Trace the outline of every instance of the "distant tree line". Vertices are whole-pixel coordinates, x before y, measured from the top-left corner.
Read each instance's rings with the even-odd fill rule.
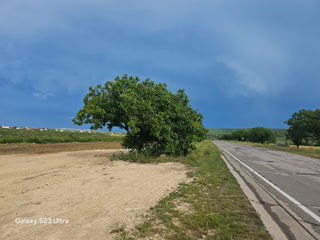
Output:
[[[257,143],[264,143],[266,142],[271,143],[275,142],[276,138],[274,133],[269,129],[261,127],[255,127],[257,128],[245,129],[240,129],[233,132],[229,134],[226,134],[221,137],[221,139],[226,140],[246,141]]]
[[[290,119],[285,122],[289,127],[286,132],[286,136],[287,140],[289,140],[298,147],[303,144],[308,145],[320,145],[320,109],[312,110],[308,110],[302,109],[297,112],[293,113]],[[282,133],[279,131],[276,137],[272,130],[261,127],[255,127],[257,128],[245,129],[240,129],[233,132],[229,134],[225,134],[219,139],[227,140],[246,141],[260,143],[275,143],[276,139],[282,136]]]
[[[303,142],[303,141],[307,142],[311,140],[312,141],[313,141],[318,145],[320,145],[320,109],[313,110],[315,111],[302,109],[297,112],[293,113],[290,119],[285,122],[289,126],[287,134],[287,138],[291,140],[297,147],[298,148]]]

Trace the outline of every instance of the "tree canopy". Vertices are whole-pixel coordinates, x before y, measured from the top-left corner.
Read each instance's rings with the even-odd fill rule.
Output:
[[[258,143],[270,142],[274,142],[275,140],[275,136],[273,132],[269,129],[268,129],[261,127],[255,127],[257,128],[245,129],[240,129],[228,134],[222,136],[222,139],[228,140],[247,141]]]
[[[311,110],[307,116],[307,127],[308,131],[311,135],[312,139],[317,142],[318,145],[320,145],[320,109],[315,109],[317,110],[312,111]]]
[[[134,149],[140,152],[147,150],[154,154],[164,153],[177,155],[186,154],[195,147],[192,141],[198,141],[203,140],[206,136],[206,130],[202,124],[203,116],[189,106],[189,99],[184,90],[179,89],[176,94],[173,93],[168,90],[166,84],[159,83],[157,84],[149,79],[142,81],[137,77],[124,75],[123,77],[117,77],[112,81],[107,81],[104,86],[100,85],[89,88],[89,93],[86,94],[83,100],[84,105],[79,111],[73,121],[77,125],[87,124],[91,124],[91,129],[97,129],[107,126],[110,131],[114,126],[128,131],[123,141],[123,147]]]
[[[261,143],[263,144],[265,142],[275,142],[276,139],[274,133],[269,129],[261,127],[257,127],[249,130],[248,140],[252,142]]]
[[[303,140],[309,139],[313,139],[318,144],[320,144],[320,109],[316,109],[315,111],[302,109],[297,112],[293,113],[290,119],[289,119],[284,123],[288,124],[289,128],[288,130],[287,137],[292,140],[292,141],[297,147],[297,148],[302,144]]]

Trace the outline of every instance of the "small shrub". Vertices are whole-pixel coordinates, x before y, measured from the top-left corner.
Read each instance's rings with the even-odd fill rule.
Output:
[[[265,142],[274,143],[276,139],[274,133],[269,129],[268,129],[261,127],[257,127],[249,130],[248,140],[251,142],[260,143],[264,144],[263,143]]]
[[[120,160],[132,162],[141,163],[145,163],[149,162],[153,159],[159,157],[154,155],[153,154],[152,156],[151,151],[144,151],[140,153],[136,151],[133,150],[128,153],[125,153],[121,152],[117,154],[113,154],[111,159],[114,160]]]

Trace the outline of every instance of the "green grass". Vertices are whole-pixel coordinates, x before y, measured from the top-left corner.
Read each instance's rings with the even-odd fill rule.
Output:
[[[299,148],[295,148],[297,147],[292,145],[288,146],[284,145],[268,144],[266,143],[262,144],[258,143],[245,142],[231,141],[233,142],[248,145],[265,148],[273,150],[276,150],[290,153],[302,155],[311,157],[318,158],[320,159],[320,147],[312,146],[300,146]]]
[[[115,136],[110,134],[106,132],[95,132],[91,133],[87,132],[81,132],[63,131],[63,132],[52,130],[43,131],[37,130],[13,129],[0,129],[0,144],[23,143],[39,143],[43,144],[48,143],[55,143],[78,142],[86,142],[109,141],[119,141],[123,140],[121,136]]]
[[[145,221],[139,225],[134,229],[125,229],[122,225],[112,232],[116,234],[115,239],[145,239],[153,237],[156,239],[188,240],[203,239],[271,239],[269,235],[256,212],[252,207],[235,179],[220,156],[218,148],[210,141],[205,141],[196,145],[198,148],[186,157],[160,157],[154,158],[143,155],[140,162],[167,162],[172,161],[184,163],[197,169],[188,173],[192,181],[180,184],[177,189],[166,197],[160,200],[156,206],[151,209],[145,218]],[[132,159],[124,154],[117,157],[129,161],[137,161],[137,155]]]

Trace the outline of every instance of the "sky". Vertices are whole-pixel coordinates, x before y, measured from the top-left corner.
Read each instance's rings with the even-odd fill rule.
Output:
[[[166,0],[158,1],[142,0],[136,1],[110,0],[0,0],[0,125],[60,128],[78,128],[71,121],[82,106],[82,100],[88,88],[126,74],[167,84],[169,90],[175,92],[180,88],[185,90],[190,99],[190,105],[204,116],[203,123],[206,128],[247,128],[259,126],[271,128],[286,128],[285,122],[292,114],[300,109],[315,109],[320,107],[320,2],[316,0],[270,0],[266,1],[246,0]]]

